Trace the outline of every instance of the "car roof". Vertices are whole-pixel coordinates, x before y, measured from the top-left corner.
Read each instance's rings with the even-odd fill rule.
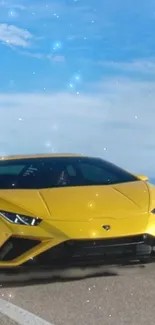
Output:
[[[49,154],[49,153],[47,154],[34,154],[18,155],[2,156],[0,156],[0,160],[4,160],[2,161],[9,160],[18,160],[25,159],[46,158],[53,158],[55,157],[60,158],[67,157],[65,158],[70,157],[88,157],[80,154],[64,153],[53,153]]]

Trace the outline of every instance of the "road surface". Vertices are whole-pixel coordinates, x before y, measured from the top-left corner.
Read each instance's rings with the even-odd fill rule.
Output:
[[[93,277],[93,270],[91,276],[81,279],[73,279],[72,277],[84,276],[88,275],[88,271],[82,271],[76,270],[76,273],[71,270],[69,274],[64,275],[72,279],[58,280],[51,279],[48,281],[42,280],[38,282],[27,282],[21,277],[19,282],[5,278],[6,283],[4,283],[4,278],[1,274],[0,299],[0,325],[50,325],[99,325],[103,324],[110,325],[141,325],[145,324],[154,325],[155,321],[155,265],[152,264],[141,268],[136,267],[132,268],[103,270],[109,274],[104,274],[102,269],[97,272],[100,274]]]

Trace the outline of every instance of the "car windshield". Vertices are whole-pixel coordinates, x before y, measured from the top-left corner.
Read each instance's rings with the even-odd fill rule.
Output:
[[[83,158],[76,157],[70,158],[55,158],[40,158],[26,159],[6,161],[0,161],[0,189],[32,189],[51,188],[77,186],[87,186],[106,185],[137,181],[136,177],[118,167],[113,164],[98,158]]]

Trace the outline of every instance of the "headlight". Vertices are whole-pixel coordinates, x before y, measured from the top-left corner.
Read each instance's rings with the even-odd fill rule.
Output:
[[[11,223],[19,225],[31,226],[35,226],[39,225],[42,220],[38,218],[35,218],[19,214],[18,214],[4,211],[0,211],[0,216],[1,216]]]

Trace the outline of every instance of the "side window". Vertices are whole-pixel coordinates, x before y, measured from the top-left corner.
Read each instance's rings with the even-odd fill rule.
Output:
[[[24,171],[23,177],[34,176],[36,176],[38,174],[38,170],[35,166],[34,168],[33,165],[30,165],[25,172]]]
[[[97,183],[101,183],[106,184],[110,183],[114,181],[117,181],[117,177],[112,173],[103,168],[95,166],[91,164],[81,163],[80,165],[80,169],[85,179],[86,179],[92,182]]]
[[[1,166],[0,169],[0,175],[17,175],[23,170],[25,166],[23,165],[10,165],[6,166]]]
[[[68,165],[66,168],[67,172],[68,172],[69,176],[74,177],[76,176],[76,171],[73,167],[72,165]]]

